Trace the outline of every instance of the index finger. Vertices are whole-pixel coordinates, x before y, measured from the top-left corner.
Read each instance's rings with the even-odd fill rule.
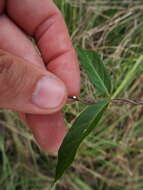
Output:
[[[60,12],[53,2],[54,1],[48,0],[25,0],[21,1],[17,0],[8,0],[7,11],[10,17],[21,27],[29,34],[34,36],[36,38],[38,46],[41,52],[44,61],[47,66],[48,70],[52,72],[65,82],[70,96],[79,94],[80,85],[80,81],[79,66],[76,54],[71,42],[66,25],[65,26],[64,20]]]

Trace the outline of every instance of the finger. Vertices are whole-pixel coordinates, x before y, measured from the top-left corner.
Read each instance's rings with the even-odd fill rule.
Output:
[[[0,95],[1,93],[0,100],[0,107],[4,108],[13,109],[18,111],[22,111],[28,113],[37,113],[41,114],[54,113],[62,108],[66,101],[66,89],[62,81],[61,81],[55,76],[49,72],[33,65],[30,64],[26,61],[0,50]]]
[[[0,14],[2,14],[5,6],[5,0],[1,0],[0,3]]]
[[[3,26],[1,27],[0,28],[0,48],[13,54],[22,58],[26,60],[30,63],[34,64],[44,69],[45,67],[43,61],[39,55],[39,53],[36,48],[24,33],[11,21],[10,20],[7,16],[3,15],[1,16],[0,17],[0,26]]]
[[[18,28],[9,20],[5,17],[1,17],[0,20],[0,25],[4,27],[0,27],[0,48],[4,49],[18,56],[23,58],[33,65],[40,66],[40,68],[44,68],[44,65],[41,59],[34,48],[32,44]],[[43,144],[47,144],[47,146],[44,150],[50,152],[53,148],[55,152],[56,151],[57,151],[63,139],[62,137],[65,135],[65,127],[63,121],[62,115],[59,114],[59,118],[58,120],[55,114],[50,115],[53,117],[49,117],[48,115],[43,116],[45,120],[41,120],[41,122],[37,122],[37,121],[39,117],[35,115],[28,114],[28,122],[26,118],[27,115],[23,114],[19,114],[23,116],[22,117],[33,131],[35,130],[35,135],[36,133],[38,137],[38,142],[40,145]],[[53,136],[52,143],[50,143],[49,139],[45,138],[43,142],[42,134],[45,135],[45,128],[43,131],[43,124],[45,127],[45,123],[47,123],[46,130],[46,134],[50,130],[52,134],[53,125],[51,125],[52,120],[54,120],[55,125],[55,131],[57,126],[60,126],[59,131],[60,129],[60,132],[56,134],[60,136],[59,138],[57,137],[59,139],[58,143],[59,143],[57,146],[57,140]],[[54,147],[55,144],[55,149]]]
[[[59,148],[59,146],[65,135],[67,129],[63,128],[64,124],[64,121],[62,116],[61,113],[57,113],[53,115],[43,116],[45,115],[39,115],[36,117],[33,115],[28,116],[26,117],[29,124],[32,126],[31,129],[33,133],[36,138],[37,141],[44,150],[48,152],[56,152]],[[35,121],[34,124],[33,126],[33,121]],[[41,124],[42,121],[42,126]],[[44,134],[43,132],[44,130]],[[42,127],[39,127],[40,126]],[[62,129],[64,130],[61,130]]]
[[[44,60],[49,70],[54,73],[65,82],[69,93],[69,95],[79,95],[80,82],[79,69],[77,58],[74,50],[72,46],[71,42],[66,26],[62,17],[59,11],[51,0],[30,0],[32,1],[25,0],[21,1],[17,0],[8,0],[8,4],[7,9],[9,16],[21,27],[29,34],[35,36],[37,40],[37,43],[41,51]],[[73,81],[74,78],[74,83]]]
[[[23,121],[26,125],[27,123],[26,118],[26,114],[25,114],[22,112],[17,112],[18,115],[21,121]]]

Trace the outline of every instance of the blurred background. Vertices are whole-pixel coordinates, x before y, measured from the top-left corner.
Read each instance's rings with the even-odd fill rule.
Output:
[[[114,93],[119,97],[138,99],[143,99],[143,62],[138,64],[143,54],[143,0],[57,0],[55,1],[62,12],[68,27],[74,46],[79,46],[83,48],[95,50],[103,57],[104,63],[108,69],[112,78],[114,85]],[[126,104],[116,103],[109,107],[102,120],[95,131],[82,143],[75,160],[71,167],[57,185],[56,190],[143,190],[143,107]],[[53,178],[57,159],[57,155],[50,155],[40,150],[27,127],[20,121],[15,113],[8,110],[0,109],[0,190],[48,190]],[[101,96],[92,85],[81,67],[82,84],[81,91],[81,97],[102,98]],[[84,106],[79,103],[75,103],[64,108],[66,126],[69,128],[79,112],[83,110]]]

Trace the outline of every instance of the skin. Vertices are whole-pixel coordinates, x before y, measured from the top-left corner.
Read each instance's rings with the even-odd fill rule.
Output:
[[[22,119],[28,124],[39,144],[45,151],[51,152],[55,152],[58,150],[66,131],[63,117],[60,110],[65,104],[67,96],[79,96],[80,82],[79,65],[75,51],[73,48],[67,29],[62,16],[60,12],[53,2],[52,0],[6,0],[0,0],[0,63],[13,63],[12,69],[8,72],[4,72],[4,77],[0,80],[2,92],[8,92],[0,98],[0,107],[13,109],[18,111],[21,119]],[[32,86],[34,86],[34,82],[41,77],[46,75],[56,78],[60,85],[64,85],[65,97],[62,103],[54,109],[41,109],[33,106],[32,103],[25,103],[30,95]],[[31,35],[35,40],[37,45],[37,49],[34,46],[27,36]],[[17,82],[22,75],[24,84],[24,86]],[[7,88],[6,84],[13,84],[13,88],[11,90],[9,85]],[[38,48],[40,50],[41,56],[37,50]],[[26,67],[27,72],[23,73]],[[23,91],[19,96],[19,91]],[[9,79],[11,74],[12,80]],[[17,96],[14,94],[17,92]],[[12,107],[8,107],[9,104]]]

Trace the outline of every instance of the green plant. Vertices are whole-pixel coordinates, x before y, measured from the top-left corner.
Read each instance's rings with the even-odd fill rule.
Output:
[[[55,182],[60,179],[64,172],[70,165],[73,161],[77,151],[80,145],[85,138],[90,134],[93,129],[95,129],[99,122],[103,114],[109,105],[113,102],[119,102],[135,104],[143,104],[143,102],[141,101],[127,99],[121,98],[116,98],[125,87],[129,84],[136,73],[136,71],[138,67],[143,61],[143,56],[140,57],[136,62],[134,66],[130,72],[126,75],[125,79],[117,88],[117,89],[114,88],[114,84],[111,79],[109,74],[104,65],[101,57],[97,52],[93,51],[78,49],[78,53],[81,65],[85,70],[91,82],[102,95],[104,100],[95,101],[91,101],[89,102],[85,100],[81,100],[76,97],[73,97],[74,100],[80,101],[86,104],[90,104],[85,110],[81,112],[77,118],[75,120],[69,131],[65,137],[61,146],[58,153],[58,161],[56,169]]]
[[[114,86],[112,88],[112,94],[116,92],[116,97],[134,98],[143,99],[142,87],[143,81],[143,63],[137,64],[143,51],[143,0],[132,1],[116,0],[106,0],[56,0],[56,1],[64,16],[70,32],[74,45],[82,47],[82,49],[92,49],[97,51],[103,58],[104,64],[109,71]],[[131,190],[143,190],[143,148],[143,127],[142,106],[133,106],[129,104],[112,103],[104,113],[98,125],[84,141],[76,154],[76,158],[70,168],[66,171],[64,176],[59,181],[55,190]],[[2,138],[0,141],[0,190],[48,190],[50,185],[53,180],[55,164],[57,156],[48,154],[44,152],[36,146],[35,141],[29,130],[18,118],[14,113],[8,110],[0,110],[0,135]],[[105,98],[91,83],[88,79],[85,69],[81,66],[81,93],[80,100],[88,100],[88,96],[92,100]],[[73,104],[67,104],[64,110],[66,126],[70,128],[72,126],[73,120],[81,111],[85,109],[85,105],[75,101]]]

